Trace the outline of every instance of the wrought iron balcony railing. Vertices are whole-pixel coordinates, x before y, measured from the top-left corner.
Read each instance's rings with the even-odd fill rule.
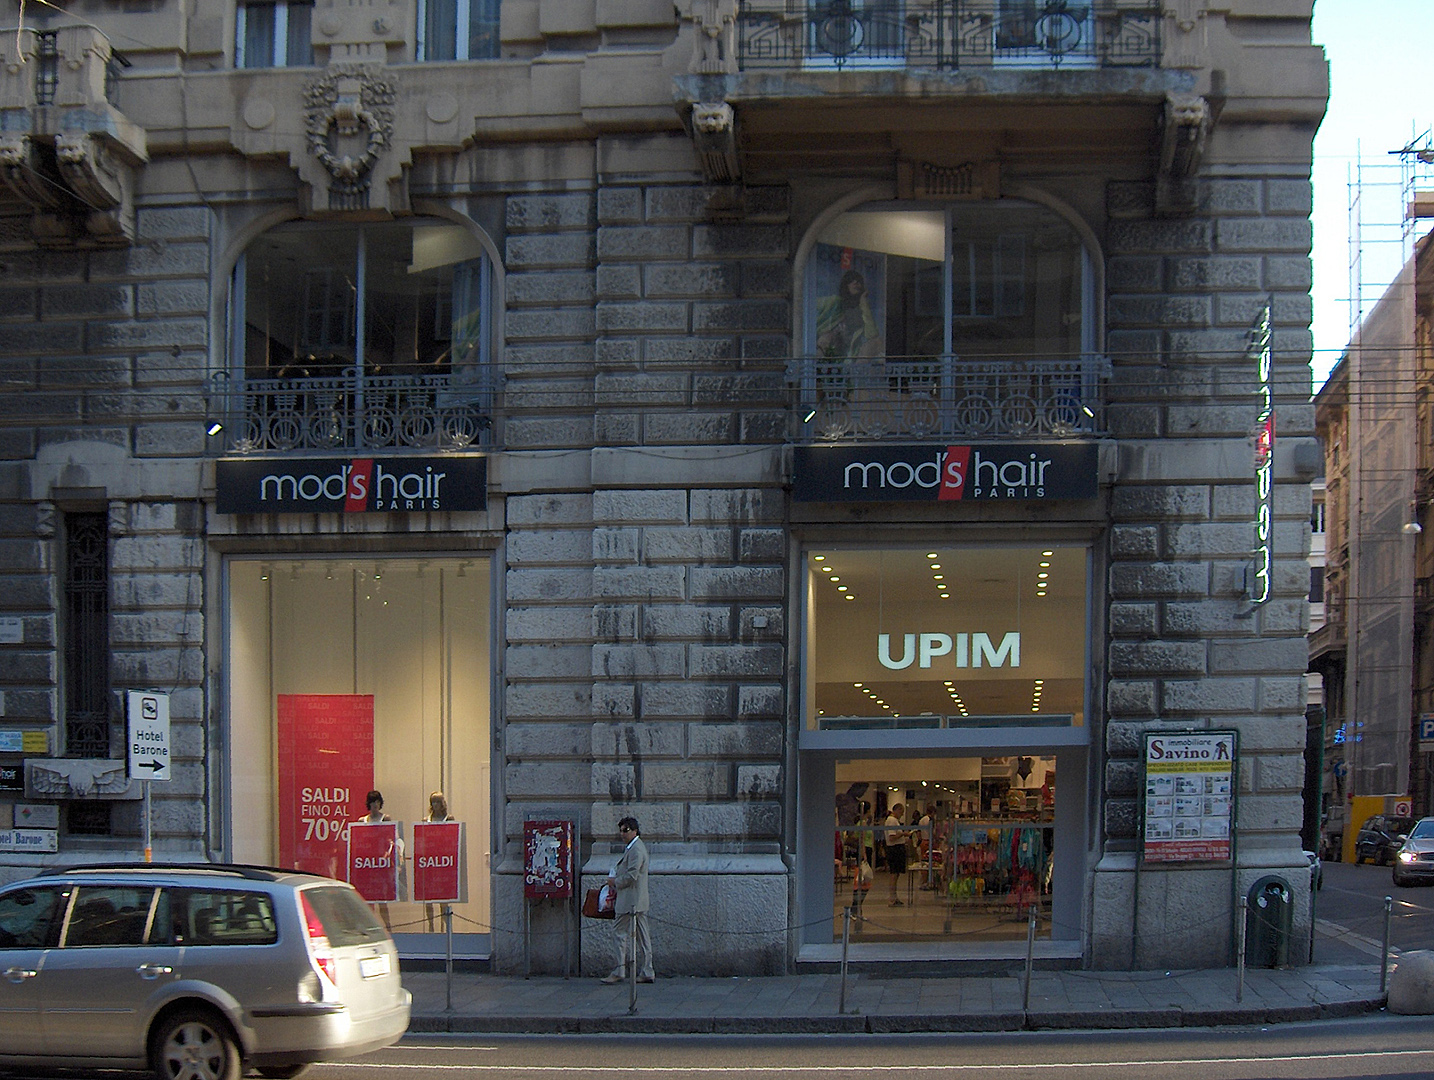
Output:
[[[795,394],[792,438],[798,442],[936,439],[1062,438],[1103,432],[1103,381],[1110,373],[1107,358],[1091,356],[1068,359],[967,359],[957,356],[914,358],[835,359],[811,357],[794,359],[788,367],[788,380]]]
[[[236,453],[352,450],[378,452],[414,449],[453,450],[486,443],[491,426],[494,386],[492,372],[484,368],[429,375],[366,375],[351,367],[334,377],[256,378],[218,374],[211,379],[210,428],[215,437],[223,436],[223,450]]]
[[[909,67],[953,70],[972,67],[1059,68],[1154,67],[1160,63],[1161,3],[1153,0],[849,0],[740,0],[737,24],[737,56],[739,69],[778,68],[832,69]]]

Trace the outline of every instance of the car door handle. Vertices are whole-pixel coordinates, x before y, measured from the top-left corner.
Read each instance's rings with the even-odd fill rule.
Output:
[[[39,974],[37,969],[28,969],[12,966],[4,971],[4,977],[9,981],[13,983],[18,984],[26,979],[35,977]]]
[[[147,963],[143,963],[136,970],[139,975],[144,979],[151,980],[164,975],[172,974],[173,970],[170,966]]]

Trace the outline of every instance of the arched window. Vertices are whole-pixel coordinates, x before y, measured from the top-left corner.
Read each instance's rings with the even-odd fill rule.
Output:
[[[368,224],[294,223],[271,230],[249,246],[236,264],[230,307],[230,363],[225,382],[230,450],[465,446],[477,440],[487,425],[491,339],[489,304],[491,266],[478,239],[462,225],[423,220]]]
[[[1027,202],[1004,200],[929,206],[900,203],[868,203],[838,215],[819,230],[806,267],[803,358],[798,365],[800,438],[1069,435],[1094,428],[1099,408],[1094,276],[1090,256],[1076,227],[1049,208]]]
[[[820,231],[808,268],[809,352],[821,356],[866,356],[1071,357],[1092,352],[1088,258],[1077,231],[1052,210],[1026,202],[1002,201],[923,209],[894,204],[869,204],[841,214]]]

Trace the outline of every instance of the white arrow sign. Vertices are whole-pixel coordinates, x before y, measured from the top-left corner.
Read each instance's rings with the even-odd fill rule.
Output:
[[[128,734],[127,745],[128,774],[130,778],[168,782],[170,778],[170,732],[169,699],[167,694],[142,691],[128,691]]]

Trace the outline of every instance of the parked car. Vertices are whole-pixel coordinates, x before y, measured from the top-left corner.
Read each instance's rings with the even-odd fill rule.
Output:
[[[53,869],[0,890],[0,1065],[153,1070],[161,1080],[235,1080],[249,1067],[266,1077],[293,1078],[309,1063],[346,1057],[393,1044],[408,1029],[412,995],[402,987],[394,942],[356,891],[346,883],[292,871],[232,865],[124,864]]]
[[[1426,817],[1419,820],[1409,832],[1405,841],[1394,858],[1392,876],[1394,885],[1402,887],[1410,885],[1417,881],[1434,881],[1434,817]]]
[[[1355,863],[1360,864],[1370,858],[1377,866],[1390,863],[1401,846],[1414,822],[1412,818],[1375,815],[1366,819],[1357,834],[1355,846]]]

